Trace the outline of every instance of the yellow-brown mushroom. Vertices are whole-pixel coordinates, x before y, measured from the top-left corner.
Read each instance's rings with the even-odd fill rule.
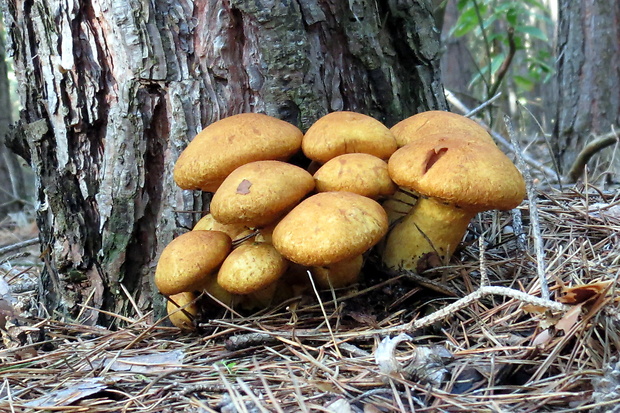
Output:
[[[388,234],[383,253],[383,262],[389,269],[404,269],[420,271],[427,268],[426,262],[434,256],[433,261],[447,262],[462,239],[470,221],[479,212],[492,209],[507,210],[517,207],[525,195],[525,184],[521,174],[511,161],[495,144],[489,143],[484,138],[478,141],[471,139],[462,139],[458,136],[437,134],[413,141],[394,153],[388,164],[391,177],[400,186],[419,194],[419,198],[412,209]]]

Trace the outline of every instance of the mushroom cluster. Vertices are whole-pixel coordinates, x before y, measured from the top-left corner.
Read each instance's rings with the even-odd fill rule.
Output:
[[[168,299],[168,311],[172,323],[182,329],[193,329],[192,319],[198,313],[197,298],[202,291],[220,303],[248,308],[263,307],[292,296],[311,280],[320,288],[341,288],[357,282],[367,253],[381,242],[382,262],[390,269],[417,269],[434,253],[442,262],[448,259],[463,236],[469,221],[476,213],[486,209],[509,209],[519,205],[525,194],[523,179],[512,163],[495,145],[485,130],[466,118],[446,112],[425,112],[404,120],[390,129],[372,117],[354,112],[332,112],[318,120],[304,134],[295,126],[267,115],[250,113],[227,117],[210,125],[197,135],[182,153],[174,167],[174,180],[180,188],[213,193],[209,212],[200,219],[192,230],[175,238],[162,252],[155,272],[155,285]],[[310,162],[306,169],[287,161],[301,151]]]

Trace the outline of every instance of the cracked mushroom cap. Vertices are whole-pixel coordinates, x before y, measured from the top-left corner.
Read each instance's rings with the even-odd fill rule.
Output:
[[[349,192],[324,192],[312,196],[303,201],[285,216],[276,226],[272,235],[272,243],[284,257],[298,264],[309,266],[319,266],[326,265],[354,257],[363,253],[379,242],[388,230],[387,216],[380,204],[369,198]]]
[[[494,209],[509,210],[519,205],[526,195],[525,183],[520,172],[509,158],[495,145],[461,139],[455,137],[442,135],[429,136],[412,142],[396,151],[388,163],[390,175],[395,183],[425,196],[435,198],[445,203],[452,204],[469,211],[477,212]]]
[[[347,153],[367,153],[386,160],[397,148],[396,141],[389,129],[379,121],[369,116],[354,112],[340,111],[330,113],[317,120],[308,130],[302,139],[302,149],[305,155],[312,160],[324,163],[337,156]]]
[[[232,240],[227,234],[217,231],[205,231],[197,230],[185,233],[176,238],[165,247],[159,259],[155,274],[155,283],[160,292],[164,295],[171,295],[183,292],[194,291],[202,289],[210,274],[217,270],[232,249]]]
[[[193,190],[198,189],[209,192],[215,192],[224,179],[236,168],[244,164],[259,160],[286,160],[299,151],[303,134],[297,127],[289,123],[267,115],[255,113],[244,113],[222,119],[208,126],[196,135],[179,157],[174,168],[174,180],[180,188]]]
[[[394,136],[399,148],[415,140],[423,138],[425,136],[440,133],[448,136],[454,134],[464,139],[482,140],[492,144],[495,144],[489,133],[480,125],[476,122],[464,116],[446,111],[425,111],[412,116],[401,121],[395,125],[390,129]]]
[[[242,224],[253,227],[260,227],[274,222],[295,205],[307,194],[314,189],[314,179],[308,172],[301,168],[284,162],[276,161],[258,161],[243,165],[234,170],[224,181],[215,193],[210,204],[210,211],[214,218],[219,222],[227,224]]]
[[[376,199],[388,196],[395,192],[396,186],[390,178],[388,171],[387,163],[381,159],[373,155],[362,153],[352,153],[338,156],[325,163],[314,175],[315,184],[317,192],[344,191],[356,193],[371,198]]]

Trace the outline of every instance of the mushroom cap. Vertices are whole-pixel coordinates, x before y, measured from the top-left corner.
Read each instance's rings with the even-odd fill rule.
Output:
[[[209,275],[217,269],[229,253],[232,246],[231,238],[227,234],[217,231],[207,231],[195,230],[181,235],[169,243],[163,250],[158,262],[155,274],[155,283],[160,292],[165,295],[169,295],[198,290],[202,288]]]
[[[395,125],[390,129],[394,136],[399,148],[413,141],[425,137],[423,136],[439,133],[449,135],[455,134],[463,139],[482,140],[494,144],[493,140],[489,133],[484,128],[474,121],[464,116],[446,111],[425,111],[404,119]]]
[[[344,260],[361,254],[376,244],[386,233],[388,229],[387,215],[379,203],[369,198],[349,192],[324,192],[312,196],[303,201],[284,217],[277,225],[273,232],[272,241],[277,250],[286,258],[298,264],[310,266],[321,266]]]
[[[280,278],[284,273],[288,267],[288,263],[284,258],[271,244],[263,243],[248,242],[240,245],[234,250],[230,254],[223,262],[217,276],[217,281],[220,286],[226,290],[234,294],[248,294],[256,292],[265,288]]]
[[[388,172],[387,163],[381,159],[373,155],[362,153],[351,153],[338,156],[326,162],[314,175],[315,184],[317,192],[344,191],[351,192],[375,199],[393,194],[396,190],[396,186],[391,179]]]
[[[249,228],[242,224],[225,224],[220,222],[215,219],[211,213],[208,213],[199,220],[194,226],[192,230],[210,230],[223,232],[227,234],[233,240],[239,237],[244,237],[242,236],[248,235],[252,232]]]
[[[301,168],[284,162],[276,161],[257,161],[240,166],[234,170],[223,182],[213,196],[210,206],[211,213],[217,221],[228,224],[239,223],[254,227],[263,226],[275,221],[288,210],[298,203],[304,196],[314,189],[314,179],[308,172]]]
[[[181,189],[198,189],[209,192],[214,192],[225,178],[237,167],[256,160],[285,160],[300,150],[303,134],[297,127],[289,123],[267,115],[255,113],[244,113],[222,119],[208,126],[199,133],[195,137],[180,155],[174,167],[174,180]]]
[[[369,116],[354,112],[341,111],[329,113],[317,120],[307,131],[303,138],[302,149],[305,155],[311,159],[323,163],[339,155],[347,153],[366,153],[374,155],[382,159],[387,159],[397,148],[395,139],[389,129],[379,121]]]
[[[446,203],[452,204],[467,210],[476,212],[493,209],[507,210],[517,207],[526,195],[525,183],[521,174],[509,158],[495,145],[464,140],[451,136],[447,138],[444,134],[428,136],[424,139],[414,141],[395,152],[388,162],[388,167],[391,177],[398,185],[412,190],[424,196],[436,198]]]
[[[184,331],[190,331],[196,328],[192,318],[197,316],[198,312],[198,306],[195,301],[197,297],[193,292],[182,292],[177,294],[171,295],[169,300],[167,300],[166,307],[170,322],[175,326]]]

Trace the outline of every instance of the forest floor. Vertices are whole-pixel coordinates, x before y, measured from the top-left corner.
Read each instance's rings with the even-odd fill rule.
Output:
[[[0,411],[125,412],[300,412],[474,411],[478,412],[617,411],[620,400],[620,310],[618,277],[620,273],[620,195],[580,184],[566,189],[540,192],[513,212],[482,213],[471,223],[469,235],[451,263],[420,278],[410,274],[388,277],[369,262],[361,283],[354,288],[316,293],[309,291],[274,308],[253,314],[210,311],[196,333],[184,333],[163,323],[148,323],[149,313],[119,318],[125,328],[111,330],[33,316],[39,308],[35,291],[41,266],[37,245],[1,256],[0,311],[5,311],[0,352]],[[0,223],[0,246],[35,237],[33,224],[20,224],[10,217]],[[541,300],[540,275],[545,276],[550,288],[550,300]]]

